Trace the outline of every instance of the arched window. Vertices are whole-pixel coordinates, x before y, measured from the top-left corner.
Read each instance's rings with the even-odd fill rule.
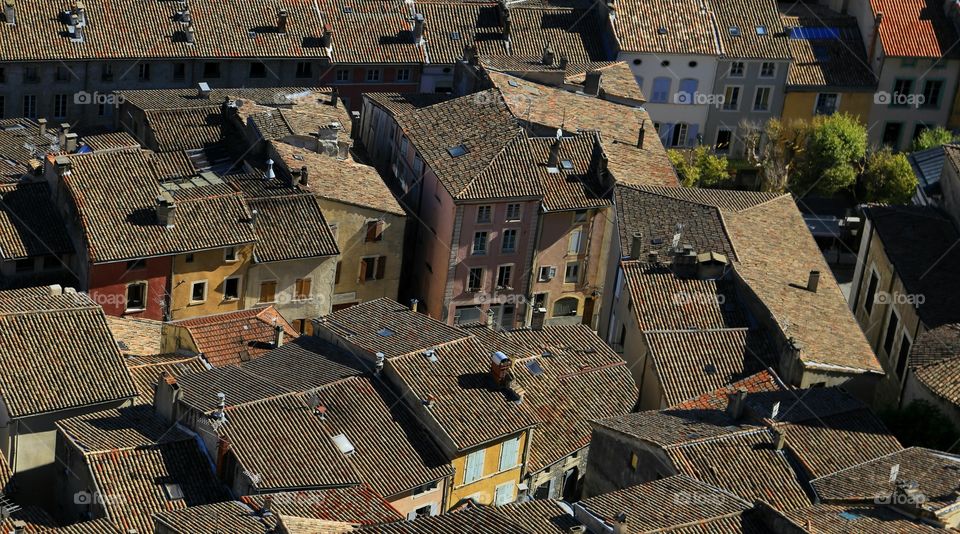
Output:
[[[558,300],[554,303],[553,312],[553,316],[575,316],[577,313],[579,302],[575,297],[566,297]]]

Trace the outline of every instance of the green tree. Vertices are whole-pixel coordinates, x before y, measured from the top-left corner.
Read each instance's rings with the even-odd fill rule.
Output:
[[[688,150],[668,150],[668,157],[674,166],[681,181],[685,187],[700,187],[713,188],[725,186],[730,181],[729,165],[726,157],[714,155],[706,146],[699,146]]]
[[[879,414],[890,430],[905,447],[918,446],[949,452],[951,447],[956,447],[960,434],[952,423],[935,405],[923,400],[916,400],[901,409],[880,411]]]
[[[918,181],[905,154],[895,154],[888,146],[869,155],[862,177],[862,185],[866,196],[865,200],[872,202],[879,202],[891,204],[904,204],[908,202],[916,190]]]
[[[792,181],[791,188],[801,196],[811,191],[826,195],[830,195],[854,185],[859,174],[861,163],[866,155],[867,143],[867,134],[865,128],[852,116],[842,113],[828,116],[819,116],[814,119],[805,140],[805,146],[798,152],[797,173],[791,177]]]
[[[941,127],[925,129],[913,142],[910,151],[919,151],[932,148],[960,140],[960,137],[956,136],[950,131]]]

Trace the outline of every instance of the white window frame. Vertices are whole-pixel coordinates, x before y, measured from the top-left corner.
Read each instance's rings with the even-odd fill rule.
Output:
[[[734,61],[730,63],[727,78],[744,78],[746,74],[747,67],[745,62],[741,61]],[[734,65],[739,65],[741,68],[739,74],[734,74]]]
[[[239,252],[237,247],[226,247],[224,250],[224,261],[228,263],[234,263],[239,261]],[[232,253],[232,259],[231,256],[231,251]]]
[[[580,273],[581,266],[581,262],[577,261],[567,262],[564,267],[565,267],[563,278],[563,284],[575,284],[579,283],[580,279],[581,271]],[[571,266],[576,266],[575,281],[568,281],[568,272]]]
[[[752,111],[760,113],[769,113],[772,108],[772,102],[774,87],[772,86],[762,85],[755,88],[754,96],[752,104]],[[766,109],[756,109],[756,103],[757,97],[761,90],[768,90],[767,99],[767,105]]]
[[[770,61],[765,61],[761,63],[759,74],[758,73],[758,77],[764,79],[771,79],[776,77],[777,70],[777,66],[776,62]],[[763,75],[763,67],[768,64],[772,66],[772,73],[769,75]]]
[[[231,276],[224,278],[223,287],[223,300],[228,302],[237,301],[242,298],[242,275],[237,275],[235,276]],[[228,297],[226,291],[227,285],[227,281],[237,279],[237,297]]]
[[[518,229],[514,228],[505,228],[501,230],[501,254],[512,254],[516,253],[518,249],[519,233]],[[513,240],[513,244],[512,248],[508,249],[506,247],[506,238],[507,232],[512,232]]]
[[[378,68],[367,68],[365,74],[365,81],[368,83],[376,83],[382,81],[382,69]]]
[[[204,279],[205,280],[198,280],[190,282],[189,304],[199,304],[203,303],[207,301],[209,288],[208,280]],[[203,284],[203,300],[194,300],[194,287],[199,284]]]
[[[486,269],[483,267],[470,267],[468,270],[468,274],[466,286],[466,291],[472,293],[479,292],[483,291],[485,274]],[[479,286],[471,286],[473,273],[478,269],[480,273],[479,278]]]
[[[818,115],[817,111],[819,108],[818,103],[821,95],[835,95],[835,104],[834,108],[833,113],[838,113],[841,103],[842,94],[838,92],[818,92],[814,100],[813,115]]]
[[[721,111],[739,111],[743,98],[743,86],[739,85],[724,85],[724,102],[721,107]],[[727,97],[728,90],[732,90],[737,89],[737,98],[735,107],[727,107],[729,103]]]
[[[137,312],[146,310],[148,301],[149,282],[145,280],[140,280],[136,281],[130,282],[125,285],[125,291],[124,295],[125,299],[125,312]],[[138,308],[129,308],[129,287],[133,285],[143,285],[143,298],[142,296],[143,306]]]
[[[585,231],[583,226],[577,226],[572,229],[568,236],[567,251],[567,255],[572,256],[578,255],[582,253],[584,242],[584,235]],[[575,235],[576,237],[576,247],[573,246]]]
[[[493,207],[490,205],[479,205],[477,208],[476,220],[476,224],[490,224],[493,220]],[[485,210],[487,210],[487,218],[481,221],[481,213]]]
[[[485,231],[478,231],[474,233],[471,245],[471,255],[476,256],[483,256],[487,255],[489,251],[490,237],[489,232]],[[477,240],[478,234],[484,234],[484,245],[482,251],[478,251],[477,246]]]
[[[508,263],[506,264],[501,264],[497,266],[496,276],[495,283],[497,287],[512,287],[513,277],[513,270],[515,265],[512,263]],[[510,273],[509,277],[508,284],[502,285],[500,283],[500,279],[501,269],[505,268],[506,267],[510,268]]]
[[[407,82],[411,80],[411,70],[408,68],[398,68],[396,72],[396,81],[401,82]],[[405,76],[401,76],[402,73]]]
[[[519,203],[508,203],[506,209],[505,220],[508,222],[518,222],[522,220],[522,205]],[[511,216],[511,207],[516,206],[516,212],[515,216]]]

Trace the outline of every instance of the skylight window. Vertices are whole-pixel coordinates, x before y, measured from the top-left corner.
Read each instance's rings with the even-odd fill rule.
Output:
[[[526,362],[525,361],[525,366],[531,374],[535,376],[539,376],[544,374],[544,371],[538,360],[531,360]]]
[[[658,27],[657,32],[660,35],[666,35],[668,32],[667,28],[663,27]]]
[[[350,14],[354,12],[352,6],[344,6],[343,8],[343,12],[347,14]]]
[[[355,452],[355,447],[350,441],[345,434],[338,434],[334,436],[333,435],[332,439],[334,443],[343,455],[349,455]]]
[[[385,327],[385,328],[380,329],[377,333],[378,336],[383,337],[390,337],[394,335],[394,331],[390,329]]]
[[[741,34],[740,28],[736,26],[732,26],[730,27],[729,28],[729,32],[731,36],[736,37],[740,36]]]
[[[467,146],[460,144],[455,146],[449,147],[447,150],[449,154],[453,157],[459,157],[465,155],[468,151]]]
[[[176,483],[165,483],[163,485],[166,498],[171,501],[176,500],[182,500],[184,497],[183,491],[180,485]]]
[[[565,170],[572,170],[574,167],[573,162],[570,160],[562,160],[560,163],[562,168]]]
[[[765,26],[756,26],[755,29],[757,35],[765,35],[767,34],[767,30]]]
[[[451,32],[450,37],[451,41],[452,40],[458,41],[461,40],[461,35],[459,32],[453,31],[455,32]]]

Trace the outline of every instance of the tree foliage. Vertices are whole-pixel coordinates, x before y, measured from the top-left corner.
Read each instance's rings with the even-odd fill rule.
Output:
[[[827,116],[816,116],[809,127],[809,132],[802,136],[803,145],[797,152],[797,171],[791,178],[791,189],[802,196],[809,192],[830,195],[842,190],[851,188],[855,183],[867,150],[867,130],[852,116],[842,113]]]
[[[926,129],[913,141],[910,151],[919,151],[932,148],[960,140],[960,138],[947,129],[940,127]]]
[[[705,146],[698,146],[688,150],[669,150],[668,155],[671,162],[674,166],[683,185],[687,187],[694,187],[715,188],[727,185],[730,180],[729,165],[726,157],[715,155]]]
[[[895,154],[890,148],[886,147],[871,154],[868,159],[862,177],[862,183],[867,201],[894,204],[901,204],[909,202],[917,187],[918,181],[905,154]]]

